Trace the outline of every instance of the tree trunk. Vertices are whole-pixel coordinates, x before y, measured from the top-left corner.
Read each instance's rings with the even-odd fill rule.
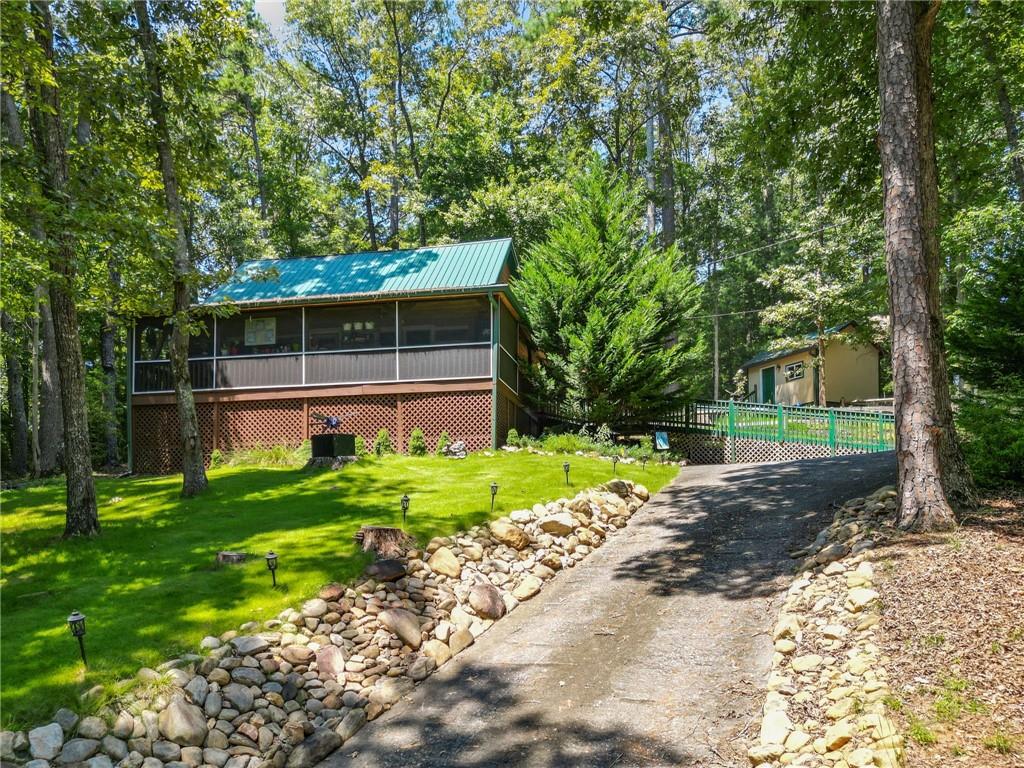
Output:
[[[192,271],[188,240],[173,159],[166,116],[167,106],[163,96],[157,39],[150,23],[147,0],[135,0],[134,6],[139,26],[139,39],[145,63],[150,111],[155,124],[156,140],[167,210],[175,229],[175,240],[173,260],[173,319],[169,351],[182,446],[183,496],[190,497],[202,492],[209,484],[205,472],[202,445],[188,364],[190,291],[188,279]]]
[[[248,119],[248,125],[253,148],[255,169],[257,180],[257,186],[259,197],[260,220],[266,221],[269,217],[268,198],[262,153],[258,134],[255,108],[251,96],[247,93],[242,93],[239,97]]]
[[[64,399],[62,395],[58,359],[57,336],[47,286],[37,286],[41,299],[39,306],[39,323],[41,334],[39,365],[40,395],[39,400],[39,453],[38,475],[45,476],[59,474],[64,462],[65,446],[63,426]]]
[[[8,402],[11,421],[11,446],[10,463],[7,469],[10,475],[20,477],[28,474],[28,458],[29,436],[26,412],[23,371],[19,351],[18,335],[15,322],[5,311],[0,316],[0,323],[6,336],[4,362],[6,371]]]
[[[370,249],[376,251],[378,247],[376,227],[374,219],[373,204],[371,192],[368,190],[364,190],[364,205],[370,244]]]
[[[40,385],[39,378],[39,364],[40,326],[39,315],[40,301],[38,287],[34,292],[34,312],[31,322],[31,333],[29,339],[29,356],[31,368],[28,414],[30,441],[29,450],[33,477],[40,477],[40,455],[39,432],[40,419],[39,404]]]
[[[646,226],[647,234],[652,237],[656,234],[656,203],[655,180],[655,137],[654,116],[647,118],[645,129],[646,135],[646,150],[645,177],[648,194],[648,199],[646,209]]]
[[[952,418],[939,297],[938,198],[932,117],[931,43],[938,3],[880,0],[876,1],[881,121],[879,131],[883,181],[885,246],[889,286],[898,474],[899,526],[919,530],[946,530],[956,525],[956,516],[975,506],[973,484],[961,451]]]
[[[62,225],[54,234],[49,256],[51,270],[54,274],[50,286],[50,301],[53,317],[63,417],[67,498],[65,537],[97,534],[100,529],[92,474],[83,360],[81,351],[77,310],[73,295],[76,278],[76,258],[73,234]],[[34,110],[33,127],[43,170],[43,192],[64,221],[72,218],[69,208],[67,159],[58,89],[53,84],[43,81],[39,86],[39,107]],[[52,19],[47,0],[32,0],[32,11],[39,20],[33,35],[46,60],[52,64],[54,56]]]
[[[106,452],[105,464],[109,467],[120,466],[119,441],[119,421],[117,417],[117,381],[115,349],[115,340],[116,328],[113,316],[108,312],[105,316],[101,332],[101,364],[104,374],[104,384],[103,399]]]
[[[673,139],[670,121],[666,112],[669,97],[667,84],[663,80],[659,85],[662,107],[658,115],[658,150],[660,161],[660,185],[662,236],[663,248],[669,248],[676,240],[675,213],[675,195]]]
[[[827,407],[826,390],[826,377],[825,354],[826,349],[825,328],[823,318],[816,318],[817,342],[817,358],[815,362],[818,369],[818,390],[816,394],[820,407]]]

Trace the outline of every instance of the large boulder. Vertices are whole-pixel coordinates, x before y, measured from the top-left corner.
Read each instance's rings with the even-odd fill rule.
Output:
[[[500,591],[490,583],[478,583],[470,591],[468,600],[471,606],[478,615],[487,619],[497,620],[504,616],[507,610]]]
[[[261,637],[251,636],[239,636],[230,640],[231,645],[237,653],[243,656],[256,654],[265,651],[269,648],[269,643]]]
[[[440,574],[456,580],[461,576],[462,567],[454,553],[448,547],[442,546],[435,551],[426,562],[434,573]]]
[[[315,653],[311,648],[300,645],[290,645],[281,649],[281,658],[294,665],[309,665],[315,658]]]
[[[448,645],[440,640],[436,639],[429,639],[423,645],[422,652],[434,660],[438,668],[442,666],[452,657],[452,653]]]
[[[66,742],[57,758],[57,762],[64,765],[83,762],[87,760],[99,751],[100,743],[97,739],[83,738],[73,738]]]
[[[379,615],[379,619],[386,628],[397,636],[407,645],[415,650],[419,648],[422,640],[420,625],[416,615],[409,611],[399,608],[392,608],[382,611]]]
[[[523,550],[529,545],[530,541],[529,536],[519,527],[511,523],[499,520],[490,523],[490,532],[493,537],[502,544],[517,550]]]
[[[191,746],[202,746],[207,734],[207,721],[203,711],[196,706],[187,702],[183,698],[175,697],[168,707],[159,713],[158,720],[159,731],[167,739],[180,745]]]

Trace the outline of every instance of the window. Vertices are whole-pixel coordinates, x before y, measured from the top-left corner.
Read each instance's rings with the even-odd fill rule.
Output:
[[[218,356],[225,357],[233,356],[290,353],[297,353],[301,351],[301,335],[302,317],[301,310],[288,308],[272,311],[248,312],[219,319],[217,325],[217,348]]]
[[[792,381],[802,379],[804,376],[804,362],[801,361],[785,365],[784,371],[785,381]]]
[[[468,343],[487,343],[490,339],[490,314],[487,299],[482,298],[405,302],[399,303],[400,342],[402,346],[421,346]]]
[[[334,351],[395,347],[395,303],[387,303],[320,308],[309,308],[306,312],[306,351]]]

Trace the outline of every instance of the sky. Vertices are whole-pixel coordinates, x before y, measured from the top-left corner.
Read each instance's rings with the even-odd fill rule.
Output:
[[[284,0],[256,0],[255,5],[256,10],[268,25],[273,35],[279,38],[283,35],[285,14],[285,4]]]

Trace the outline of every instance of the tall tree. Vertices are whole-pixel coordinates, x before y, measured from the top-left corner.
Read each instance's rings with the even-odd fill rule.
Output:
[[[938,192],[932,109],[931,44],[939,2],[876,1],[881,122],[879,133],[883,177],[885,245],[890,301],[900,527],[918,530],[939,530],[954,527],[957,518],[975,505],[973,483],[961,450],[953,421],[944,343],[939,287]]]
[[[100,529],[92,474],[83,360],[80,342],[78,314],[75,300],[76,278],[76,259],[74,235],[71,229],[73,218],[68,192],[68,167],[60,95],[52,76],[38,77],[36,98],[39,102],[32,115],[33,139],[40,157],[43,194],[58,213],[57,229],[51,233],[52,243],[49,247],[49,265],[53,275],[50,286],[50,303],[53,315],[63,413],[67,502],[64,537],[96,534]],[[53,23],[48,0],[32,0],[33,37],[42,52],[43,59],[51,70],[54,62]]]
[[[11,474],[19,477],[25,475],[28,470],[29,439],[25,397],[23,368],[19,354],[20,341],[15,322],[6,312],[0,311],[0,326],[2,324],[4,353],[3,358],[6,378],[9,412],[12,426],[11,437],[11,457],[8,469]]]
[[[135,0],[134,7],[139,29],[139,44],[142,50],[146,70],[149,110],[155,126],[155,137],[167,211],[173,225],[175,236],[172,261],[173,273],[173,305],[172,330],[169,351],[182,446],[183,496],[190,497],[202,492],[208,485],[197,416],[188,363],[190,305],[192,300],[190,281],[193,272],[185,220],[180,196],[167,119],[167,106],[163,93],[159,43],[150,21],[148,0]]]

